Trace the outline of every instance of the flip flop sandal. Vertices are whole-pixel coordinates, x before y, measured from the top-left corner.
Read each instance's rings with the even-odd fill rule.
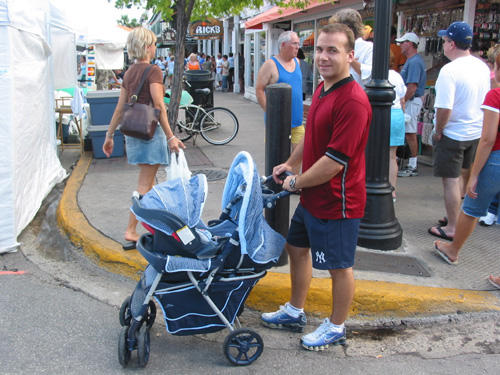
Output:
[[[134,241],[127,241],[122,245],[122,249],[125,251],[133,250],[136,249],[136,242]]]
[[[458,260],[452,261],[443,251],[439,249],[437,245],[435,244],[434,246],[436,255],[437,255],[443,260],[447,263],[451,265],[456,265],[458,264]]]
[[[439,226],[447,226],[448,224],[448,220],[446,216],[444,217],[442,218],[444,219],[439,219],[438,222]]]
[[[494,286],[495,288],[500,289],[500,285],[495,282],[489,277],[488,278],[488,282],[489,280],[490,284]]]
[[[449,241],[453,241],[453,237],[448,236],[441,227],[442,226],[435,226],[437,227],[432,227],[428,229],[428,233],[436,237],[444,239]],[[436,233],[432,230],[433,228],[437,228],[435,229],[439,232],[437,233]]]

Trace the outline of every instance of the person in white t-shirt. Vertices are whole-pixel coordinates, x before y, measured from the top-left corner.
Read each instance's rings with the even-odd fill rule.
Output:
[[[473,35],[471,27],[463,22],[454,22],[445,30],[439,31],[438,35],[444,38],[443,45],[444,53],[451,61],[441,69],[436,82],[436,96],[434,105],[436,109],[433,141],[434,145],[434,176],[442,178],[443,182],[445,207],[447,216],[443,224],[431,227],[428,232],[432,235],[448,240],[453,240],[458,216],[460,211],[461,198],[464,194],[470,171],[482,130],[483,114],[480,107],[490,87],[489,69],[485,63],[474,57],[470,53]]]
[[[338,11],[329,19],[329,23],[342,23],[349,27],[353,32],[355,37],[354,60],[350,66],[350,73],[356,81],[359,84],[364,88],[371,78],[373,53],[373,42],[364,40],[362,37],[365,25],[363,23],[362,18],[358,11],[350,8],[346,8]]]
[[[220,91],[222,88],[222,67],[223,59],[222,61],[222,56],[219,52],[219,54],[217,54],[216,65],[216,86]]]

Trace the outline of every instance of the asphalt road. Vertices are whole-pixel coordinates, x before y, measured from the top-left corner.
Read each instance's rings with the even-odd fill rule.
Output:
[[[108,273],[95,266],[59,236],[51,217],[55,208],[54,204],[48,206],[48,216],[39,215],[21,237],[22,251],[0,256],[0,292],[0,374],[120,374],[129,372],[191,374],[287,374],[302,373],[325,374],[402,374],[500,374],[500,322],[498,314],[442,316],[405,322],[386,322],[385,326],[376,325],[350,326],[347,347],[336,347],[321,353],[309,352],[301,349],[298,343],[300,334],[269,330],[260,326],[257,312],[245,310],[242,316],[242,324],[261,333],[266,347],[260,359],[250,366],[236,368],[228,364],[222,352],[222,346],[227,330],[211,335],[176,337],[167,334],[159,316],[151,332],[151,356],[146,369],[137,369],[134,355],[128,370],[122,369],[117,358],[117,340],[120,329],[118,318],[118,307],[124,297],[131,293],[135,283],[122,277]],[[312,317],[308,331],[314,329],[319,319]],[[5,271],[26,272],[6,275]]]

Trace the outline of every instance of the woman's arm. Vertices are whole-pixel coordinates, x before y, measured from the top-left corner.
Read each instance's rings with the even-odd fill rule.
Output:
[[[167,138],[167,142],[169,147],[171,151],[178,152],[180,148],[185,148],[184,143],[174,136],[169,124],[163,98],[164,86],[160,83],[150,83],[150,92],[153,102],[154,107],[160,109],[160,124]]]
[[[122,119],[123,113],[123,109],[125,105],[128,101],[128,97],[127,90],[122,87],[120,91],[120,96],[107,131],[106,133],[105,140],[102,147],[103,152],[108,158],[112,153],[114,145],[114,133],[116,129],[120,123]]]
[[[491,150],[496,140],[498,132],[499,122],[499,113],[485,109],[484,110],[483,127],[481,136],[476,153],[474,162],[472,166],[469,181],[467,187],[467,194],[472,198],[477,198],[476,187],[479,174],[490,156]]]

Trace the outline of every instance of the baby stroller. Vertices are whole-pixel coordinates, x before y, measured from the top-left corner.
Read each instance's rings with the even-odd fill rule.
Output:
[[[285,191],[275,194],[263,185],[266,181],[261,182],[251,156],[246,152],[240,152],[232,163],[223,192],[222,213],[218,219],[209,221],[207,226],[200,220],[207,193],[206,175],[195,175],[189,180],[176,179],[157,185],[141,198],[136,194],[133,198],[132,213],[152,232],[141,236],[136,247],[149,263],[131,296],[125,299],[120,309],[119,318],[122,326],[118,343],[118,355],[120,364],[124,367],[129,363],[132,351],[137,350],[139,367],[147,366],[150,350],[150,338],[149,331],[156,317],[156,306],[152,299],[156,300],[163,312],[167,331],[174,335],[189,335],[209,333],[227,328],[231,331],[224,341],[223,350],[228,361],[235,365],[249,365],[262,354],[264,344],[260,335],[252,330],[235,328],[235,321],[239,324],[238,316],[242,313],[246,298],[253,287],[277,261],[282,252],[285,240],[267,224],[263,216],[263,207],[273,208],[277,200],[289,194]]]

